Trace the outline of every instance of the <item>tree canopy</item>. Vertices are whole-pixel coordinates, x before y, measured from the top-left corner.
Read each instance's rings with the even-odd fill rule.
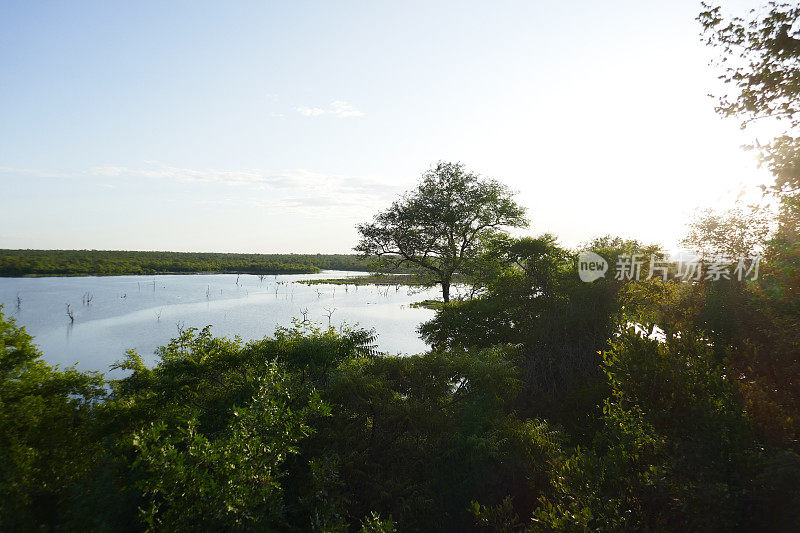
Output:
[[[698,17],[707,44],[718,50],[719,55],[712,63],[726,87],[717,96],[716,110],[722,115],[738,119],[742,128],[746,129],[755,124],[763,124],[768,139],[764,143],[754,139],[753,147],[759,150],[762,160],[775,176],[774,191],[781,201],[780,231],[796,239],[800,234],[800,25],[800,6],[795,3],[771,2],[759,9],[753,9],[745,16],[727,17],[720,6],[703,3],[703,10]]]
[[[357,225],[361,238],[355,249],[361,253],[381,257],[383,268],[396,268],[410,265],[415,267],[433,283],[441,284],[444,302],[449,301],[450,286],[455,273],[467,268],[470,262],[476,259],[490,237],[506,228],[527,226],[524,209],[514,201],[512,192],[503,184],[493,179],[482,178],[473,172],[467,171],[462,163],[440,162],[423,174],[418,186],[394,202],[389,208],[375,216],[373,222]]]

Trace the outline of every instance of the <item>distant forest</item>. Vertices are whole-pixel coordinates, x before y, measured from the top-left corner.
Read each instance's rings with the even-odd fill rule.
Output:
[[[254,254],[141,251],[63,250],[0,250],[0,277],[36,276],[121,275],[146,275],[150,274],[211,272],[220,273],[282,274],[314,273],[324,270],[370,271],[373,260],[364,256],[345,254]]]

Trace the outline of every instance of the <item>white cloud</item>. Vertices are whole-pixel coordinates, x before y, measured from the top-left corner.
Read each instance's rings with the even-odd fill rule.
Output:
[[[326,111],[320,108],[316,107],[301,106],[296,109],[302,115],[308,117],[313,117],[322,115],[327,113]]]
[[[161,179],[197,183],[217,183],[226,185],[247,187],[252,190],[247,193],[251,200],[249,204],[253,206],[305,212],[312,211],[329,213],[338,209],[340,215],[358,208],[383,206],[401,191],[401,187],[373,177],[326,174],[300,169],[292,169],[277,173],[269,173],[259,170],[203,170],[153,164],[155,165],[143,168],[132,168],[117,166],[94,167],[88,174],[123,179]],[[340,209],[346,206],[350,211]]]
[[[302,115],[308,117],[315,117],[324,115],[328,115],[340,118],[347,118],[364,116],[364,113],[348,102],[340,100],[336,100],[331,102],[329,106],[325,108],[304,106],[297,107],[297,111]]]
[[[90,170],[90,173],[93,175],[113,177],[119,176],[127,170],[125,167],[111,166],[106,166],[102,167],[95,167]]]
[[[69,176],[64,173],[57,173],[33,169],[28,169],[9,167],[0,167],[0,174],[4,174],[30,177],[37,178],[66,178]]]
[[[224,205],[246,205],[306,215],[342,217],[366,216],[363,212],[382,208],[403,190],[401,186],[376,177],[318,173],[303,169],[291,169],[276,173],[271,173],[258,169],[233,170],[199,169],[164,165],[157,162],[148,162],[143,167],[129,167],[117,165],[98,166],[68,174],[60,175],[18,168],[0,167],[0,176],[5,174],[43,177],[80,178],[104,178],[98,186],[108,189],[115,189],[118,180],[165,180],[187,183],[221,184],[246,190],[239,199],[226,198]],[[202,200],[221,206],[220,200],[215,198]]]
[[[157,166],[150,168],[140,168],[136,169],[116,166],[93,167],[89,173],[97,176],[118,177],[123,176],[152,178],[159,179],[173,179],[186,182],[212,182],[225,183],[230,185],[255,184],[264,182],[266,178],[257,171],[231,171],[201,170],[168,166]]]
[[[353,117],[357,117],[364,116],[364,113],[355,108],[354,106],[344,101],[333,101],[330,106],[331,110],[330,113],[338,117],[342,118]]]

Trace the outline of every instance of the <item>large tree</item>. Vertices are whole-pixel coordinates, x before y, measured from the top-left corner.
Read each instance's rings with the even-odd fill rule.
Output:
[[[450,287],[454,274],[467,268],[479,255],[488,239],[506,228],[527,226],[524,209],[513,200],[513,192],[500,182],[482,177],[466,170],[462,163],[440,162],[423,174],[417,187],[403,195],[386,210],[376,215],[373,222],[357,225],[361,238],[356,250],[365,254],[380,257],[379,269],[411,267],[420,272],[430,285],[441,284],[444,302],[450,300]]]
[[[718,70],[725,87],[717,96],[716,110],[722,115],[739,119],[742,130],[761,122],[768,139],[754,142],[754,147],[760,151],[762,160],[776,177],[774,191],[781,200],[780,232],[796,241],[800,235],[800,24],[800,2],[770,2],[759,9],[752,9],[745,17],[726,17],[721,7],[703,3],[703,10],[698,17],[706,42],[721,53],[712,63]]]

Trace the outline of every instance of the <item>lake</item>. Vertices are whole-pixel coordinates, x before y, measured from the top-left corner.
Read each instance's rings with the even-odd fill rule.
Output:
[[[277,326],[290,326],[293,318],[302,319],[304,310],[312,323],[328,326],[331,311],[330,324],[338,328],[344,324],[376,330],[379,350],[391,354],[413,354],[423,352],[428,348],[415,331],[419,324],[433,317],[434,311],[410,307],[410,303],[438,296],[437,289],[420,290],[394,286],[308,285],[299,282],[303,280],[359,276],[365,273],[326,271],[315,274],[265,276],[263,280],[255,275],[213,274],[139,276],[15,278],[0,278],[0,300],[6,316],[12,317],[32,335],[47,361],[53,364],[68,365],[79,363],[78,369],[107,372],[110,364],[121,359],[127,349],[135,349],[150,366],[156,361],[154,350],[177,335],[180,328],[212,326],[212,333],[218,336],[238,336],[247,341],[271,336]],[[74,324],[67,315],[67,303],[73,313]],[[17,295],[22,303],[17,310]]]

